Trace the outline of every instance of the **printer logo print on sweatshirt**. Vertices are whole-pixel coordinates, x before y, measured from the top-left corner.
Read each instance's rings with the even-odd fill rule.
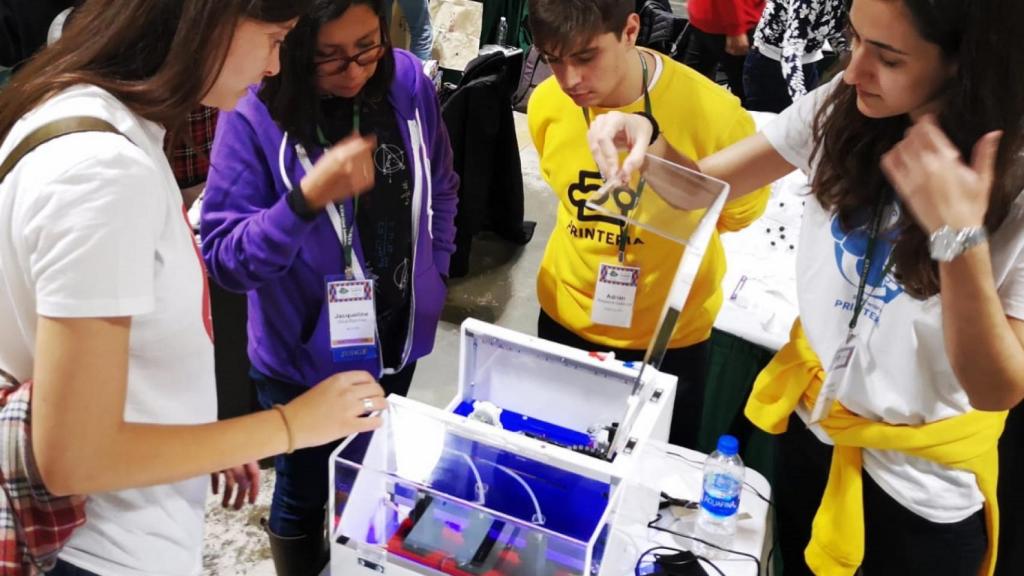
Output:
[[[866,223],[848,231],[844,230],[838,215],[833,215],[831,223],[831,231],[834,242],[835,261],[839,271],[847,283],[855,289],[859,286],[864,271],[865,259],[870,232],[870,223]],[[905,291],[896,281],[891,273],[885,274],[886,260],[892,249],[894,233],[881,235],[876,242],[875,254],[871,261],[871,268],[868,272],[867,283],[867,300],[882,304],[888,304]]]
[[[614,225],[619,225],[621,221],[612,217],[600,214],[586,208],[586,203],[591,195],[598,191],[604,183],[600,173],[596,172],[580,170],[578,181],[570,185],[568,189],[568,198],[570,202],[577,209],[577,220],[581,222],[602,222]]]

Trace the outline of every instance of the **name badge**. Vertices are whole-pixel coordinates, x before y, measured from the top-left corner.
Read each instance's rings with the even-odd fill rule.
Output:
[[[640,272],[640,268],[601,264],[599,270],[591,316],[591,320],[597,324],[626,328],[631,326]]]
[[[376,318],[374,296],[374,285],[372,280],[347,280],[341,276],[327,278],[326,291],[329,318],[330,348],[334,362],[345,362],[377,358],[378,353],[376,339]]]
[[[855,361],[857,353],[857,339],[851,334],[847,339],[846,343],[837,350],[827,370],[825,379],[810,415],[810,423],[818,423],[827,415],[833,404],[838,398],[844,387],[845,382],[849,374],[849,367]]]

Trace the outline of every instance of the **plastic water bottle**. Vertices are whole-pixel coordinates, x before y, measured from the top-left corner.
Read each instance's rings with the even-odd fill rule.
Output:
[[[500,46],[506,46],[507,37],[508,31],[508,24],[506,18],[502,15],[499,20],[496,40],[496,44]]]
[[[716,450],[705,461],[703,481],[703,493],[695,533],[695,537],[722,548],[731,549],[736,529],[736,516],[739,508],[741,491],[744,484],[745,469],[742,461],[738,454],[739,441],[731,435],[724,435],[719,438]],[[695,542],[694,550],[698,555],[708,558],[724,557],[725,552],[710,546],[706,546],[700,542]]]

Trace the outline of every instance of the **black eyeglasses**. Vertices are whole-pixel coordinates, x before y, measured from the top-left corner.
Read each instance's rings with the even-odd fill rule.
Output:
[[[368,66],[377,62],[383,57],[388,46],[382,43],[364,50],[351,57],[341,55],[320,60],[314,60],[317,76],[324,77],[343,73],[350,65],[354,63],[362,67]]]

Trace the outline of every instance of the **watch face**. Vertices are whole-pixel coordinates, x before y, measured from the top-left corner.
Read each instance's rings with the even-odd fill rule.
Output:
[[[946,262],[951,260],[957,256],[959,251],[959,244],[956,232],[952,230],[947,229],[939,231],[932,237],[930,245],[930,255],[934,260]]]

